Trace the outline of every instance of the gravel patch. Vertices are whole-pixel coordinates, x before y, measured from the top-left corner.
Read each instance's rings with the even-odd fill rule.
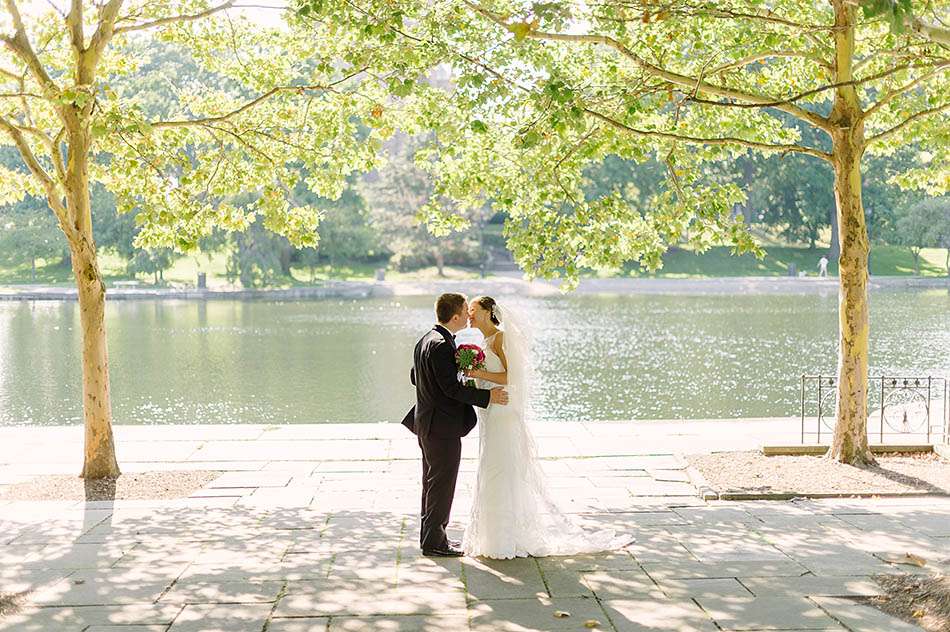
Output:
[[[926,576],[916,575],[882,575],[874,578],[886,592],[884,595],[866,598],[865,602],[891,615],[917,625],[929,632],[945,632],[950,629],[950,577],[943,575]]]
[[[806,496],[810,494],[878,494],[920,493],[950,494],[950,462],[933,453],[877,455],[877,465],[865,467],[850,466],[818,456],[766,456],[759,452],[726,452],[707,455],[692,455],[685,458],[698,470],[718,493],[767,494],[793,494]]]
[[[161,500],[187,497],[205,486],[219,476],[221,472],[200,470],[196,471],[164,471],[123,474],[116,478],[88,481],[73,475],[51,475],[39,476],[27,481],[0,488],[0,500]]]
[[[12,593],[6,592],[0,592],[0,618],[15,614],[21,610],[26,602],[26,598],[27,592]]]

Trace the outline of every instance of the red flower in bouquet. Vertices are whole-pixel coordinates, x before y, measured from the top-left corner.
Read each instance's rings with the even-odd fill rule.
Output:
[[[471,370],[479,370],[484,368],[485,353],[479,346],[472,344],[463,344],[458,346],[455,357],[457,366],[460,371]],[[474,380],[469,379],[465,383],[470,386],[475,386]]]

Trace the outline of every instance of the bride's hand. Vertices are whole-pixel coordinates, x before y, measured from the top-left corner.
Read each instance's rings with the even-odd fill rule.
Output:
[[[473,369],[462,370],[462,372],[465,377],[476,379],[480,378],[480,371]]]

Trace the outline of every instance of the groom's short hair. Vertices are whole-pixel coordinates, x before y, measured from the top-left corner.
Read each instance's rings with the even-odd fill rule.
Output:
[[[467,299],[465,295],[457,293],[444,293],[436,300],[435,308],[438,321],[442,324],[448,323],[455,315],[462,312]]]

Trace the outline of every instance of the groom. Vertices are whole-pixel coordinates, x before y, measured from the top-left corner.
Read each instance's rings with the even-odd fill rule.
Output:
[[[463,385],[459,380],[455,358],[456,348],[454,334],[467,326],[468,305],[465,295],[446,292],[437,299],[435,307],[438,324],[417,342],[414,352],[414,366],[410,374],[411,382],[416,388],[416,403],[401,423],[416,434],[422,453],[422,518],[420,540],[423,555],[439,557],[457,557],[462,555],[457,543],[450,543],[446,535],[461,456],[461,437],[467,435],[476,424],[475,405],[485,408],[491,403],[508,404],[508,394],[501,388],[487,390]]]

